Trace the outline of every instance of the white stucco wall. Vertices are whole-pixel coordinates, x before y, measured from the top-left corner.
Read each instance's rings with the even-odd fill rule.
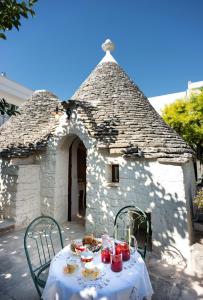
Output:
[[[19,165],[18,177],[18,181],[16,197],[16,214],[15,218],[16,226],[25,226],[35,218],[41,215],[40,206],[40,170],[39,165]]]
[[[180,92],[162,95],[158,96],[150,97],[148,99],[150,103],[159,114],[162,115],[162,112],[165,106],[170,104],[174,102],[178,99],[181,99],[187,97],[191,95],[191,93],[198,93],[200,92],[200,88],[203,87],[203,81],[194,82],[188,81],[188,86],[186,91]]]
[[[18,175],[18,170],[19,170],[18,166],[14,165],[11,164],[10,161],[0,159],[0,212],[1,218],[4,218],[14,220],[14,219],[16,215],[16,198]]]
[[[67,219],[68,213],[68,166],[69,150],[68,152],[69,145],[65,144],[61,149],[57,149],[56,155],[56,159],[55,188],[55,196],[54,211],[54,215],[59,222],[66,222],[68,218]]]
[[[98,236],[105,232],[113,234],[113,223],[116,214],[121,207],[128,205],[134,205],[151,214],[151,218],[153,249],[163,252],[170,248],[179,250],[184,256],[188,256],[191,226],[190,202],[193,195],[195,182],[192,161],[182,165],[163,164],[155,160],[138,159],[133,161],[125,159],[118,155],[110,155],[108,150],[98,150],[96,141],[89,138],[88,134],[79,120],[75,122],[62,117],[61,124],[57,129],[55,138],[51,139],[46,151],[25,164],[19,164],[16,170],[11,170],[5,166],[4,184],[10,184],[9,178],[17,177],[14,188],[16,192],[14,217],[17,225],[27,224],[33,219],[41,214],[52,216],[61,223],[67,221],[68,213],[68,177],[69,147],[77,136],[85,145],[87,152],[87,181],[86,200],[87,204],[86,217],[86,231]],[[76,154],[77,142],[73,145],[72,194],[72,214],[77,212],[78,199],[77,188],[77,173]],[[120,180],[118,184],[110,183],[110,167],[112,163],[119,164]]]
[[[106,231],[112,234],[113,222],[116,214],[121,207],[128,205],[135,205],[139,207],[143,210],[151,213],[152,235],[153,245],[157,248],[166,248],[170,245],[178,248],[182,254],[188,256],[189,236],[190,230],[188,220],[189,219],[187,207],[188,196],[186,196],[185,183],[185,177],[187,177],[187,181],[192,180],[194,174],[190,173],[191,165],[182,167],[177,165],[162,164],[157,161],[149,161],[143,160],[131,161],[127,161],[120,157],[111,157],[104,153],[100,153],[92,149],[88,152],[87,169],[87,210],[86,214],[87,220],[86,226],[88,232],[95,232],[99,235]],[[118,185],[114,186],[109,186],[107,182],[108,177],[106,165],[110,163],[118,163],[120,166],[120,181]]]
[[[89,138],[82,125],[78,123],[73,126],[72,122],[66,120],[58,131],[58,138],[51,143],[49,147],[56,150],[55,154],[49,164],[52,168],[52,175],[50,171],[49,176],[55,178],[52,183],[52,204],[50,208],[56,219],[60,221],[67,221],[68,185],[68,155],[69,147],[74,138],[77,136],[82,140],[86,147],[87,151],[87,190],[86,231],[99,235],[105,232],[113,233],[113,221],[118,210],[125,205],[133,204],[139,207],[145,211],[151,213],[152,233],[153,246],[161,249],[171,247],[175,247],[187,256],[188,247],[191,222],[189,207],[189,200],[191,197],[191,190],[194,185],[194,175],[192,163],[182,165],[162,164],[155,160],[151,161],[147,160],[128,161],[118,156],[110,156],[107,150],[97,150],[95,141]],[[112,185],[108,183],[109,176],[108,166],[113,163],[118,163],[120,167],[120,183]],[[77,198],[75,193],[72,197],[72,208],[75,213],[77,204],[74,202]],[[73,179],[76,178],[76,169],[72,170]],[[72,186],[75,192],[77,187]]]
[[[40,183],[41,181],[40,195],[41,213],[44,215],[54,216],[54,211],[55,191],[55,178],[56,158],[56,153],[55,149],[49,148],[48,147],[47,151],[42,154],[39,159],[40,169]]]
[[[7,102],[19,106],[28,99],[29,99],[33,92],[33,90],[29,89],[14,81],[10,79],[5,76],[0,75],[0,98],[5,98]]]

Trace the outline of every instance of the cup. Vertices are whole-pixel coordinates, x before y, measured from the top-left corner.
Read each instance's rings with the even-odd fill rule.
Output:
[[[118,272],[122,271],[123,264],[122,261],[122,253],[116,254],[117,253],[113,254],[114,253],[110,254],[111,264],[111,270],[114,272]]]
[[[82,252],[81,255],[81,262],[83,263],[87,263],[92,261],[93,259],[93,253],[90,251],[84,251],[86,252]]]
[[[77,265],[77,263],[76,259],[72,259],[68,258],[67,260],[66,258],[66,265],[69,266],[73,266]]]

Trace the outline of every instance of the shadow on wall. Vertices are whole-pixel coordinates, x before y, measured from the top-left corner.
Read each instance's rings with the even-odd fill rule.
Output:
[[[142,161],[134,161],[130,166],[127,161],[123,161],[120,172],[120,182],[118,187],[105,187],[106,175],[105,169],[101,166],[94,164],[89,170],[90,181],[88,185],[88,192],[89,198],[87,216],[89,227],[89,232],[99,235],[105,232],[112,234],[113,228],[113,222],[116,214],[121,207],[128,205],[135,205],[147,211],[151,211],[152,223],[152,239],[156,239],[157,243],[157,251],[147,254],[147,265],[155,294],[152,299],[161,300],[165,300],[188,299],[192,300],[199,299],[203,296],[203,288],[202,275],[197,269],[195,263],[192,267],[188,265],[188,261],[182,254],[180,250],[175,247],[177,235],[182,239],[187,239],[188,231],[188,224],[185,199],[181,199],[181,194],[183,198],[185,193],[176,193],[177,183],[171,181],[171,192],[167,192],[155,175],[150,170],[150,163]],[[96,161],[102,160],[104,165],[106,162],[105,157],[95,151],[88,157],[89,161]],[[127,181],[126,168],[129,176]],[[167,257],[167,261],[162,259]],[[202,264],[202,271],[203,269],[203,261]],[[164,177],[162,179],[164,183]]]
[[[0,168],[1,172],[0,177],[0,212],[1,218],[4,218],[13,220],[15,217],[15,212],[16,204],[15,200],[16,200],[17,187],[18,173],[19,167],[11,164],[9,160],[3,160],[2,159]]]
[[[180,185],[181,181],[177,182],[176,174],[172,174],[170,183],[168,180],[168,174],[164,179],[164,174],[158,175],[159,170],[153,172],[150,170],[152,163],[156,164],[156,161],[147,162],[142,160],[131,162],[123,160],[120,170],[120,184],[116,187],[111,187],[105,186],[106,178],[106,171],[104,166],[106,162],[105,157],[95,151],[91,157],[87,157],[89,161],[97,161],[102,160],[103,165],[95,165],[90,167],[89,174],[89,181],[87,187],[87,191],[89,198],[87,215],[90,231],[101,233],[106,231],[112,234],[114,218],[119,209],[127,205],[134,205],[151,214],[152,236],[153,244],[160,253],[165,254],[168,250],[171,256],[179,256],[183,259],[180,249],[184,240],[189,250],[189,240],[193,239],[189,235],[189,229],[191,221],[188,217],[190,217],[190,212],[187,212],[187,207],[185,197],[184,187]],[[172,191],[170,193],[166,191],[165,185],[167,185],[167,189]],[[98,213],[94,218],[96,209]]]

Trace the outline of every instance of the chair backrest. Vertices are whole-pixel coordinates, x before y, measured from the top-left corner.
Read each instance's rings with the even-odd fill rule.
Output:
[[[32,221],[27,228],[24,237],[24,247],[31,275],[36,286],[36,278],[39,271],[49,265],[52,259],[58,251],[63,248],[63,243],[61,231],[59,226],[57,222],[52,217],[46,216],[40,216]]]
[[[114,227],[115,233],[120,231],[125,230],[129,231],[131,238],[135,237],[137,241],[138,250],[142,255],[145,258],[148,241],[149,233],[149,222],[146,214],[139,208],[138,207],[129,205],[124,207],[119,210],[115,218],[114,223]],[[116,234],[118,238],[119,240],[119,238],[118,234]],[[131,242],[133,242],[133,239],[131,239]]]

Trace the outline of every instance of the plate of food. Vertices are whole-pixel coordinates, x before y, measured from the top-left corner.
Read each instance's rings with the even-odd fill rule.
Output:
[[[71,275],[75,273],[78,269],[78,264],[73,260],[69,260],[69,262],[68,260],[66,264],[63,268],[63,271],[64,275]]]
[[[82,270],[82,274],[84,278],[90,280],[94,280],[100,277],[101,275],[101,269],[96,265],[95,265],[91,262],[85,264],[85,268],[83,269]]]
[[[91,235],[87,235],[83,238],[82,242],[85,247],[90,251],[94,252],[98,252],[101,248],[102,243],[100,239],[97,239]]]
[[[86,248],[83,244],[81,240],[75,240],[71,242],[70,246],[70,250],[71,250],[73,254],[79,255],[86,250]]]
[[[73,254],[79,255],[84,251],[89,251],[87,250],[94,252],[98,252],[101,248],[101,246],[102,244],[100,239],[97,239],[91,235],[87,235],[81,240],[75,240],[71,242],[70,247],[71,250]]]

